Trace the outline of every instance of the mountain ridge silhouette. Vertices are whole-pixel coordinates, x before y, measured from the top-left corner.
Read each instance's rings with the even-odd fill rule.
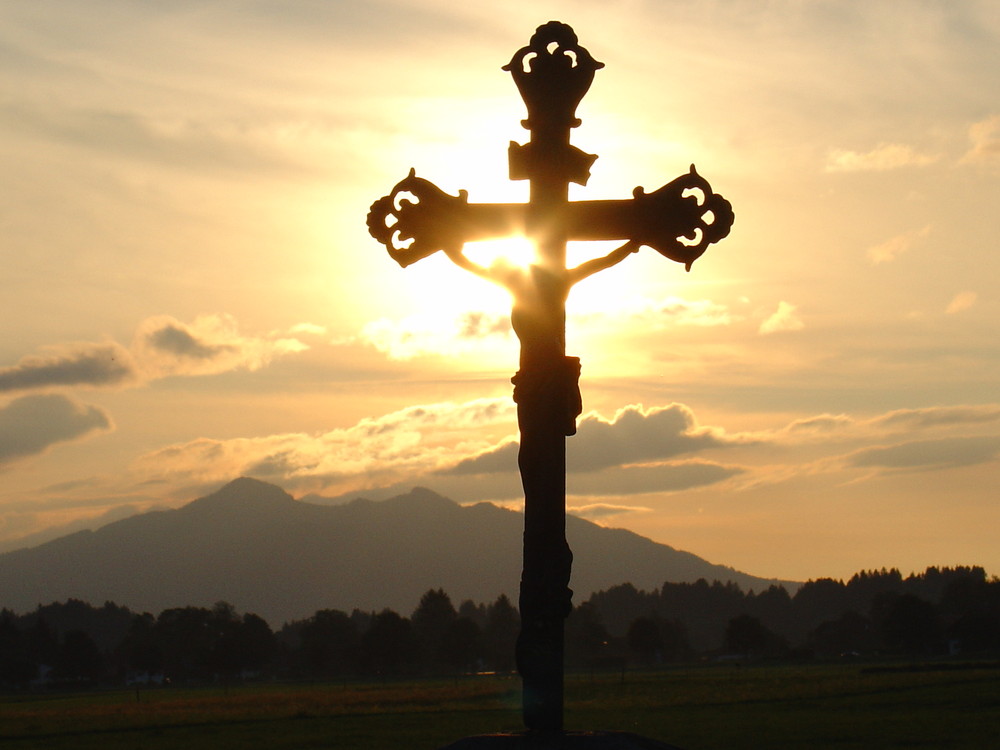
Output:
[[[96,604],[111,601],[134,610],[157,613],[170,607],[207,606],[225,600],[241,611],[254,612],[276,627],[324,608],[375,610],[389,608],[408,615],[429,588],[443,588],[457,604],[466,599],[487,603],[503,593],[516,602],[521,560],[522,513],[484,502],[465,507],[424,487],[383,501],[357,499],[339,506],[318,505],[298,500],[275,485],[244,476],[177,509],[157,510],[115,521],[93,531],[79,531],[39,545],[0,554],[0,607],[26,612],[41,604],[73,598]],[[658,543],[627,530],[606,528],[573,516],[567,516],[567,535],[575,556],[572,586],[577,604],[594,592],[628,581],[639,588],[657,588],[667,581],[721,580],[759,591],[774,583],[797,584],[755,577]]]

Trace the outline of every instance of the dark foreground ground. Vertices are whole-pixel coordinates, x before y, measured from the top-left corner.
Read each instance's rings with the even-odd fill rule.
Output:
[[[947,663],[927,664],[854,664],[795,666],[709,666],[660,672],[569,676],[567,680],[566,728],[628,731],[694,750],[797,749],[961,748],[971,750],[1000,747],[1000,663]],[[195,689],[165,688],[119,691],[0,696],[0,746],[14,750],[44,748],[83,750],[192,750],[336,748],[340,750],[433,750],[467,735],[520,730],[518,679],[492,676],[402,683],[285,685],[264,684]]]

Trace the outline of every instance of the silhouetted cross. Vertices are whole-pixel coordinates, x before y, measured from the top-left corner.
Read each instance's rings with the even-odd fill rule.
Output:
[[[527,46],[517,51],[505,69],[511,73],[529,113],[522,125],[531,132],[528,144],[509,144],[510,179],[531,181],[528,204],[469,204],[466,190],[452,197],[411,171],[390,193],[373,204],[368,216],[369,231],[403,267],[441,250],[458,266],[507,287],[513,295],[512,325],[521,345],[519,370],[513,379],[520,435],[518,462],[525,496],[524,547],[519,603],[522,624],[517,646],[517,665],[523,681],[523,717],[528,730],[562,730],[564,622],[572,607],[569,585],[572,556],[565,538],[565,436],[575,434],[575,419],[583,411],[579,390],[580,359],[565,356],[565,302],[573,283],[617,263],[644,244],[689,268],[708,246],[728,235],[734,218],[729,202],[715,193],[694,169],[650,194],[636,187],[630,200],[568,201],[568,183],[586,184],[595,157],[570,145],[570,130],[580,124],[574,113],[602,64],[593,59],[568,25],[552,21],[538,28]],[[485,269],[463,255],[464,243],[520,233],[532,238],[537,247],[537,262],[524,272],[501,263]],[[628,241],[610,253],[569,270],[566,266],[566,243],[570,240],[617,240]]]

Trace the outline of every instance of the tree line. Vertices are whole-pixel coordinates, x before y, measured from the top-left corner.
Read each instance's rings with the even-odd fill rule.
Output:
[[[307,619],[286,623],[275,632],[263,618],[221,601],[212,607],[168,608],[155,617],[107,602],[101,608],[76,600],[46,605],[24,615],[0,609],[0,688],[22,689],[35,685],[121,684],[152,681],[188,684],[254,678],[266,679],[329,680],[512,671],[519,618],[515,606],[503,594],[488,605],[465,600],[456,608],[445,590],[428,590],[408,617],[386,608],[380,612],[320,610]],[[864,571],[845,582],[831,579],[811,580],[792,593],[776,585],[758,593],[720,582],[670,583],[647,593],[627,583],[596,593],[573,610],[566,623],[566,664],[569,669],[620,669],[710,658],[833,658],[875,655],[937,656],[950,653],[989,654],[1000,652],[1000,578],[988,578],[981,567],[933,568],[904,578],[898,570]]]
[[[584,606],[591,607],[611,633],[625,633],[635,645],[632,651],[660,653],[659,659],[668,660],[708,654],[817,657],[826,658],[848,654],[936,655],[961,652],[967,654],[1000,650],[1000,580],[979,567],[931,568],[904,578],[898,569],[858,572],[846,582],[827,578],[809,581],[793,593],[774,585],[759,593],[745,592],[732,583],[666,583],[658,590],[646,592],[625,584],[594,594]]]

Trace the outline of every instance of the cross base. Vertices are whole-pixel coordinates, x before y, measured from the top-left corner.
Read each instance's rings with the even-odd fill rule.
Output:
[[[626,732],[528,732],[493,734],[468,737],[446,746],[439,750],[682,750],[675,746]]]

